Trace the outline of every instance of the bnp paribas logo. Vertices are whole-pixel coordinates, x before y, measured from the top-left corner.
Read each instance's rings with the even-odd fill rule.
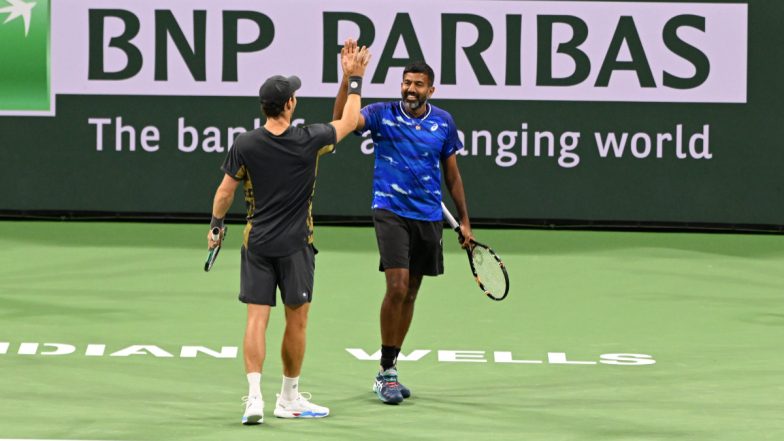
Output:
[[[50,74],[50,0],[0,0],[0,84],[0,114],[9,115],[20,115],[53,114],[53,99],[51,95]]]

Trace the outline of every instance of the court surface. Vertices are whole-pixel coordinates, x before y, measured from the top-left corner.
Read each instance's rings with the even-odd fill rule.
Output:
[[[241,226],[232,224],[227,243],[212,272],[203,273],[206,228],[202,225],[0,221],[0,439],[95,440],[740,440],[784,440],[784,237],[767,235],[500,230],[476,230],[477,238],[495,247],[510,269],[511,293],[503,302],[491,302],[473,285],[464,255],[450,231],[445,231],[446,275],[424,280],[412,328],[403,351],[411,360],[399,362],[401,380],[414,394],[400,406],[382,405],[369,390],[378,362],[369,359],[379,346],[378,314],[383,288],[372,228],[316,227],[317,268],[306,358],[300,389],[312,393],[314,402],[331,407],[332,416],[322,420],[280,420],[271,416],[281,373],[279,355],[283,310],[272,311],[263,386],[267,413],[264,426],[242,427],[240,398],[248,392],[240,352],[246,311],[237,299]]]

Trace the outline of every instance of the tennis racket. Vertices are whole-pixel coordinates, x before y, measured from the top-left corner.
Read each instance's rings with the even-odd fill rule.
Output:
[[[467,253],[471,271],[480,289],[492,300],[499,301],[507,297],[509,289],[509,278],[504,264],[497,254],[488,246],[480,242],[472,241],[471,247],[465,249]],[[463,242],[464,238],[460,229],[460,225],[442,202],[442,209],[444,216],[449,224],[457,233],[461,243]]]
[[[218,245],[213,248],[209,249],[208,255],[204,265],[204,271],[209,272],[216,260],[220,251],[221,245]],[[223,233],[223,239],[225,240],[227,233],[228,228],[225,225],[222,230],[218,227],[211,228],[212,240],[217,242],[220,238],[221,232]]]

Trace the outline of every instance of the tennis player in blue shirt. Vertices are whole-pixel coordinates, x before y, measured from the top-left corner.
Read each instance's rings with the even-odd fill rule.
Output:
[[[396,361],[413,318],[414,305],[423,277],[443,274],[442,232],[443,228],[441,182],[442,170],[446,186],[455,205],[464,238],[463,247],[468,246],[473,238],[465,198],[464,189],[455,154],[463,146],[458,137],[455,123],[451,114],[427,102],[434,92],[434,71],[425,62],[414,62],[404,68],[400,101],[378,102],[361,109],[357,131],[370,130],[374,142],[375,160],[373,187],[373,218],[380,255],[380,269],[386,276],[386,292],[381,307],[380,321],[381,335],[381,358],[373,389],[382,403],[397,404],[410,396],[411,391],[398,382]],[[334,107],[334,118],[340,118],[347,95],[348,79],[344,76]],[[357,44],[349,39],[344,47],[342,56]]]

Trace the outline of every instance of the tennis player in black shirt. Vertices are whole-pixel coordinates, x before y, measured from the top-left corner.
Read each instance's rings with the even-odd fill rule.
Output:
[[[281,391],[277,398],[274,415],[281,418],[320,418],[329,415],[329,408],[310,402],[310,393],[299,393],[298,384],[305,350],[307,317],[313,293],[315,261],[311,207],[319,156],[334,151],[334,145],[355,129],[359,118],[361,83],[370,55],[366,48],[354,46],[343,48],[341,59],[342,72],[351,79],[350,95],[341,118],[329,123],[295,127],[290,124],[297,105],[296,91],[302,84],[298,77],[273,76],[265,81],[260,89],[261,110],[266,117],[264,126],[237,137],[222,166],[225,175],[214,197],[211,227],[223,228],[223,220],[233,200],[236,188],[242,183],[248,211],[241,252],[240,301],[247,304],[247,321],[243,347],[244,360],[249,386],[242,424],[259,424],[263,422],[264,404],[260,386],[266,351],[265,333],[271,308],[276,305],[276,288],[280,289],[285,310],[286,326],[282,344],[283,380]],[[215,242],[208,233],[208,245],[211,249],[221,243],[223,235]]]

